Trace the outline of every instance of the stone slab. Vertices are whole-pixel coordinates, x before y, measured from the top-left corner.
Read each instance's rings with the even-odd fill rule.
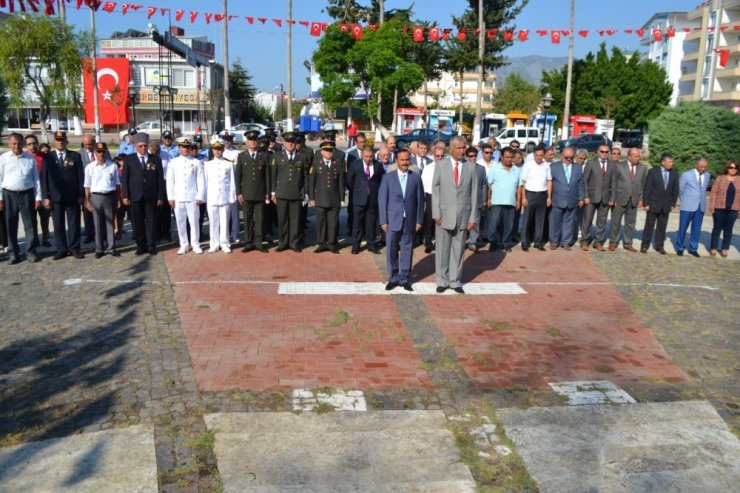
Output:
[[[0,490],[17,493],[95,492],[100,493],[145,493],[158,491],[158,486],[153,427],[145,425],[137,425],[126,428],[115,429],[32,442],[10,447],[0,448]]]
[[[450,289],[440,294],[436,293],[436,283],[415,283],[413,287],[414,291],[409,292],[399,287],[390,292],[385,290],[385,283],[361,282],[281,282],[278,287],[278,294],[285,295],[381,295],[386,296],[390,294],[449,296],[458,294]],[[494,283],[468,283],[464,285],[465,293],[469,295],[520,295],[528,293],[516,283]]]
[[[740,443],[710,404],[705,401],[635,404],[627,406],[585,406],[518,409],[504,409],[497,411],[507,435],[515,442],[528,470],[543,492],[624,491],[660,491],[683,492],[708,491],[734,491],[740,481]]]
[[[451,433],[446,426],[447,419],[442,411],[371,411],[359,413],[224,413],[205,415],[206,424],[216,435],[215,451],[225,492],[331,492],[338,491],[407,492],[474,492],[475,483],[469,470],[461,461]]]
[[[549,383],[549,386],[557,393],[567,398],[569,405],[621,404],[633,404],[637,401],[625,391],[612,382],[604,380],[597,381],[578,381]]]

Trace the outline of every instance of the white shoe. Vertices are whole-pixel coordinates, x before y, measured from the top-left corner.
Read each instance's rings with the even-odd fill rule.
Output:
[[[188,247],[186,246],[181,246],[177,252],[178,255],[183,255],[188,251]]]
[[[221,247],[223,252],[226,253],[231,253],[232,251],[230,247],[230,246],[225,245]]]
[[[218,247],[211,247],[210,249],[209,247],[208,253],[216,253],[218,251]]]
[[[202,248],[200,246],[196,245],[194,245],[192,249],[195,254],[202,254],[203,252]]]

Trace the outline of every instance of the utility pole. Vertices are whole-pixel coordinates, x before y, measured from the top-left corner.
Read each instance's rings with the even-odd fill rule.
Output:
[[[572,75],[574,59],[574,34],[575,0],[571,0],[570,5],[569,45],[568,54],[567,76],[565,98],[563,115],[563,119],[561,123],[561,134],[560,139],[565,139],[569,137],[568,127],[569,129],[569,118],[572,84]]]
[[[379,88],[377,97],[378,101],[378,106],[377,115],[378,124],[376,127],[375,138],[375,142],[382,142],[382,135],[380,129],[382,113],[382,88]],[[384,0],[379,0],[379,23],[382,28],[384,21]]]
[[[287,32],[287,90],[288,94],[287,103],[287,119],[288,121],[286,131],[293,131],[292,96],[293,91],[292,84],[292,23],[288,21]],[[292,0],[288,0],[288,19],[292,21]]]
[[[223,13],[224,17],[222,22],[223,24],[222,33],[223,55],[224,79],[224,125],[226,129],[231,128],[230,102],[229,79],[229,69],[228,46],[228,15],[227,0],[223,0]]]
[[[58,0],[58,6],[59,16],[62,21],[66,23],[66,0]]]
[[[96,53],[97,49],[97,41],[95,19],[95,10],[92,4],[89,6],[90,14],[90,21],[94,44],[91,58],[92,62],[93,91],[94,113],[94,123],[96,142],[101,142],[100,114],[99,103],[99,92],[97,78],[97,57]],[[118,120],[118,115],[115,116]],[[126,88],[122,90],[128,90]]]
[[[483,6],[483,0],[479,0],[478,4],[479,26],[479,32],[478,41],[479,45],[478,54],[479,58],[478,73],[478,77],[475,118],[473,130],[472,141],[475,144],[481,139],[481,114],[483,79],[483,62],[485,38],[484,29]]]

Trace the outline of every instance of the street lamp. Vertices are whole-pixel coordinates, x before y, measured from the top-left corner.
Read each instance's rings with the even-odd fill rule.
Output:
[[[132,82],[129,86],[129,96],[131,101],[133,121],[134,128],[137,124],[136,111],[136,105],[139,100],[139,88]]]
[[[541,103],[545,113],[544,121],[543,126],[543,134],[541,140],[543,144],[545,136],[547,132],[548,124],[548,112],[554,100],[554,99],[549,91],[541,100]]]

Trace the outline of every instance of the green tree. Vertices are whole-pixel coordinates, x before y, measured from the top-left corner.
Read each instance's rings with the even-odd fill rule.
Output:
[[[80,114],[82,110],[82,100],[79,87],[83,66],[83,58],[92,53],[94,41],[90,32],[75,32],[72,27],[56,17],[48,17],[44,15],[25,15],[23,16],[10,16],[0,28],[0,76],[7,83],[11,104],[18,107],[24,106],[24,99],[30,94],[38,101],[40,122],[45,122],[53,106],[64,112],[74,114]],[[46,132],[45,125],[41,128]]]
[[[723,173],[725,163],[730,159],[737,158],[737,150],[740,146],[740,115],[722,108],[699,102],[681,103],[676,107],[664,109],[657,117],[650,121],[649,147],[653,162],[657,162],[657,156],[670,151],[675,157],[677,170],[682,171],[691,169],[699,157],[706,156],[709,162],[709,169],[713,176]]]
[[[335,24],[330,26],[322,37],[317,48],[312,57],[315,69],[320,76],[323,84],[320,92],[323,100],[331,110],[347,103],[355,94],[360,84],[360,77],[351,59],[350,54],[358,42],[349,32],[341,31],[340,26]]]
[[[252,77],[242,63],[241,59],[238,57],[229,70],[229,85],[230,101],[236,110],[237,114],[237,121],[245,121],[248,117],[250,107],[254,105],[254,101],[256,90],[251,81]]]
[[[513,73],[508,75],[503,85],[496,95],[493,102],[495,108],[497,112],[505,114],[515,110],[530,114],[537,110],[540,104],[540,94],[537,86],[524,80],[519,74]]]
[[[7,87],[5,83],[0,76],[0,127],[6,124],[8,120],[9,101],[7,95]]]
[[[673,87],[666,80],[666,72],[653,62],[641,61],[638,53],[627,56],[617,47],[613,47],[610,56],[603,42],[596,54],[590,53],[574,63],[571,109],[573,114],[595,115],[602,118],[614,119],[617,128],[646,128],[648,120],[658,115],[669,102]],[[550,92],[554,99],[550,113],[562,117],[565,94],[567,67],[542,73],[541,93]]]

